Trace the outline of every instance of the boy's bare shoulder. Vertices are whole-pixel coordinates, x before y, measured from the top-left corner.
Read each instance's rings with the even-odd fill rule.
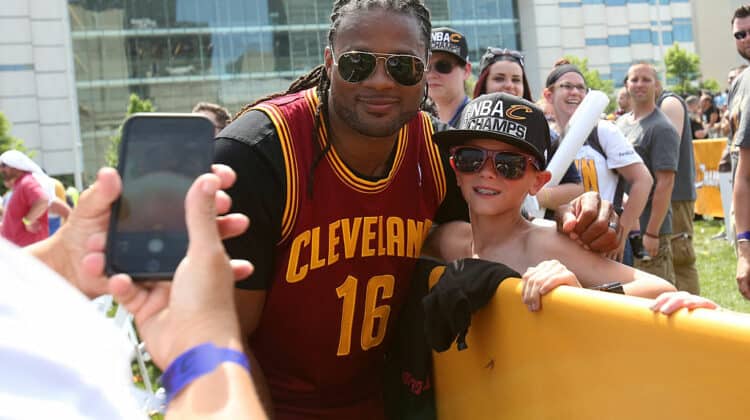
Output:
[[[580,247],[580,245],[565,235],[558,232],[555,222],[546,221],[540,222],[535,220],[532,224],[532,230],[528,236],[528,240],[531,245],[531,250],[541,253],[540,257],[545,259],[556,258],[560,251],[569,249],[569,247]]]

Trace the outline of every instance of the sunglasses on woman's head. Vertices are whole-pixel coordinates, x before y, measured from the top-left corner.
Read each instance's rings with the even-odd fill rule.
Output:
[[[513,180],[521,178],[524,174],[528,163],[540,170],[538,163],[533,157],[514,152],[504,151],[493,151],[474,146],[457,146],[450,149],[450,153],[454,168],[458,171],[464,173],[474,173],[479,172],[484,165],[487,159],[492,159],[492,163],[498,174],[509,180]]]
[[[333,54],[333,62],[338,68],[339,75],[346,81],[352,83],[358,83],[367,79],[374,73],[379,59],[383,59],[387,73],[393,80],[402,85],[407,86],[411,86],[417,84],[423,77],[425,66],[424,61],[420,58],[412,55],[404,54],[384,54],[356,51],[350,51],[340,55],[337,60]]]
[[[484,68],[491,63],[494,63],[498,58],[503,57],[508,57],[519,64],[523,67],[525,66],[524,61],[524,55],[518,51],[505,48],[488,47],[487,50],[480,60],[480,68]]]

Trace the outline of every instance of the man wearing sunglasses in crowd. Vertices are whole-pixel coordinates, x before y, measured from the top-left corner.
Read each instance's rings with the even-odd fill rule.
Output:
[[[471,66],[468,55],[468,44],[464,35],[454,29],[446,27],[432,29],[431,47],[432,53],[429,63],[429,69],[427,73],[427,80],[429,96],[435,102],[440,120],[453,127],[457,126],[461,113],[469,100],[465,90],[465,82],[471,75]]]
[[[429,12],[421,0],[342,0],[334,3],[324,63],[294,82],[286,92],[271,95],[245,107],[217,137],[215,160],[229,165],[237,172],[237,182],[227,191],[232,199],[232,211],[246,214],[252,223],[245,234],[224,242],[231,258],[246,258],[254,263],[255,274],[239,282],[235,295],[247,353],[251,361],[253,378],[267,410],[278,418],[383,419],[382,384],[383,357],[390,330],[404,302],[420,248],[429,232],[429,242],[452,239],[439,236],[442,225],[431,231],[431,225],[465,223],[467,212],[445,151],[432,141],[432,133],[449,127],[418,111],[427,94],[425,73],[430,54],[431,28]],[[561,225],[595,249],[606,252],[616,245],[615,231],[608,228],[612,207],[591,194],[573,203]]]
[[[729,151],[735,175],[733,198],[737,253],[738,258],[736,270],[736,280],[738,284],[739,290],[746,299],[750,299],[750,199],[750,136],[750,79],[746,70],[737,76],[730,87],[728,99],[729,131]],[[731,20],[732,30],[738,54],[746,60],[750,61],[750,3],[736,9]]]

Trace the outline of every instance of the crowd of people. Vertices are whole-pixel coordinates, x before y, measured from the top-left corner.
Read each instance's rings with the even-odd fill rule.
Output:
[[[104,331],[83,307],[86,298],[109,292],[131,312],[154,362],[163,369],[170,404],[167,413],[177,417],[304,418],[403,418],[431,413],[429,400],[412,414],[400,398],[384,398],[386,360],[410,344],[393,338],[393,331],[410,320],[406,304],[429,298],[428,273],[416,269],[422,260],[444,267],[450,261],[465,261],[523,279],[522,301],[532,311],[542,310],[543,296],[562,284],[656,299],[651,309],[668,315],[682,308],[717,308],[716,304],[700,296],[691,238],[695,192],[691,101],[664,91],[652,63],[637,62],[628,69],[624,90],[618,94],[617,121],[599,120],[557,186],[545,186],[551,175],[546,166],[569,130],[568,122],[589,90],[579,67],[559,59],[548,76],[539,102],[533,103],[521,52],[491,45],[481,58],[478,81],[470,99],[465,84],[472,72],[465,35],[450,27],[432,28],[429,11],[421,0],[363,0],[334,2],[323,63],[282,91],[250,103],[230,120],[227,110],[212,104],[198,104],[193,112],[206,112],[216,128],[214,173],[197,178],[186,197],[186,221],[191,244],[172,282],[134,283],[125,273],[106,278],[103,253],[110,206],[121,192],[120,177],[111,169],[102,169],[57,232],[48,236],[49,191],[34,162],[15,150],[0,155],[0,167],[13,192],[2,227],[3,237],[21,234],[23,250],[0,241],[0,255],[12,279],[26,284],[11,295],[6,281],[1,296],[14,296],[10,311],[0,311],[0,321],[16,327],[0,339],[0,365],[6,373],[0,384],[35,366],[42,381],[73,368],[82,375],[62,391],[45,386],[42,404],[31,405],[22,386],[7,407],[13,413],[52,413],[63,404],[79,417],[129,417],[133,410],[114,367],[101,363],[84,368],[43,352],[38,342],[19,339],[30,325],[52,338],[63,323]],[[740,291],[750,299],[750,211],[746,204],[750,181],[745,93],[750,86],[741,72],[729,90],[727,126],[735,139],[736,199]],[[67,307],[48,325],[25,308],[37,290],[55,289]],[[734,37],[742,57],[750,58],[750,6],[742,6],[732,19]],[[522,210],[530,195],[559,223],[553,227]],[[723,119],[710,112],[700,127],[709,134]],[[103,347],[92,337],[79,337],[91,357]],[[121,351],[98,353],[113,364],[121,363]],[[88,396],[70,403],[72,389]],[[417,324],[417,334],[439,327]]]
[[[618,229],[618,247],[609,254],[611,258],[642,269],[667,280],[679,289],[699,294],[699,287],[692,243],[692,209],[695,197],[692,133],[689,127],[683,127],[689,117],[681,97],[662,91],[656,70],[649,63],[636,63],[629,69],[625,87],[618,95],[618,116],[615,125],[602,119],[592,132],[558,185],[542,187],[535,195],[541,208],[553,209],[587,191],[596,191],[615,204],[621,217]],[[435,28],[432,34],[432,53],[427,80],[429,91],[437,109],[438,118],[455,127],[460,123],[460,113],[468,102],[465,86],[471,68],[468,60],[465,36],[452,28]],[[536,104],[545,111],[551,135],[551,157],[568,129],[568,122],[588,91],[585,78],[580,69],[565,59],[558,59],[547,77],[542,96]],[[474,98],[493,92],[504,92],[533,102],[525,71],[523,55],[518,51],[489,46],[481,59],[479,76],[474,89]],[[672,211],[679,211],[680,220],[672,221]],[[674,119],[668,119],[665,113],[676,114]]]

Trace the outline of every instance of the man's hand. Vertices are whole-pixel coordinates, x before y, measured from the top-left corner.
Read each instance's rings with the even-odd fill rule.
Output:
[[[611,203],[605,200],[601,200],[599,194],[595,192],[586,192],[573,200],[568,204],[560,206],[556,212],[558,231],[568,235],[586,248],[598,253],[609,252],[617,249],[619,243],[616,229],[618,218]]]
[[[24,227],[27,232],[32,233],[36,233],[41,229],[41,225],[36,219],[35,221],[28,223],[24,222]]]
[[[118,173],[112,168],[103,168],[98,172],[96,182],[81,194],[78,204],[68,219],[52,237],[27,247],[28,251],[44,262],[83,293],[92,298],[107,293],[106,278],[103,274],[103,256],[95,258],[86,258],[88,245],[103,248],[110,215],[110,207],[121,193],[121,183]]]
[[[642,238],[643,243],[643,247],[650,257],[655,257],[659,255],[659,249],[660,241],[658,237],[655,238],[651,236],[647,235],[643,235]]]
[[[222,238],[237,236],[245,231],[249,224],[248,218],[237,213],[217,218],[217,213],[225,213],[230,207],[230,199],[218,188],[228,188],[234,181],[234,173],[226,166],[214,174],[204,174],[193,183],[186,197],[186,221],[190,240],[187,254],[178,267],[172,282],[140,282],[135,284],[127,274],[119,274],[111,277],[109,289],[119,303],[124,305],[134,316],[137,326],[155,363],[163,369],[181,353],[201,343],[212,342],[219,346],[241,348],[239,326],[233,297],[235,280],[244,278],[251,274],[253,267],[247,260],[230,261],[221,242]]]
[[[612,251],[605,253],[606,257],[615,261],[619,262],[623,262],[624,252],[625,246],[628,239],[628,235],[622,227],[622,225],[618,225],[616,230],[618,239],[618,246]]]
[[[750,242],[739,242],[737,245],[737,254],[738,256],[736,270],[736,279],[739,291],[745,298],[750,300]]]
[[[667,292],[663,293],[656,298],[650,308],[652,311],[662,313],[666,315],[670,315],[680,309],[685,308],[691,310],[699,308],[714,309],[719,309],[719,306],[715,302],[703,297],[691,294],[685,291],[678,291],[674,292]]]

